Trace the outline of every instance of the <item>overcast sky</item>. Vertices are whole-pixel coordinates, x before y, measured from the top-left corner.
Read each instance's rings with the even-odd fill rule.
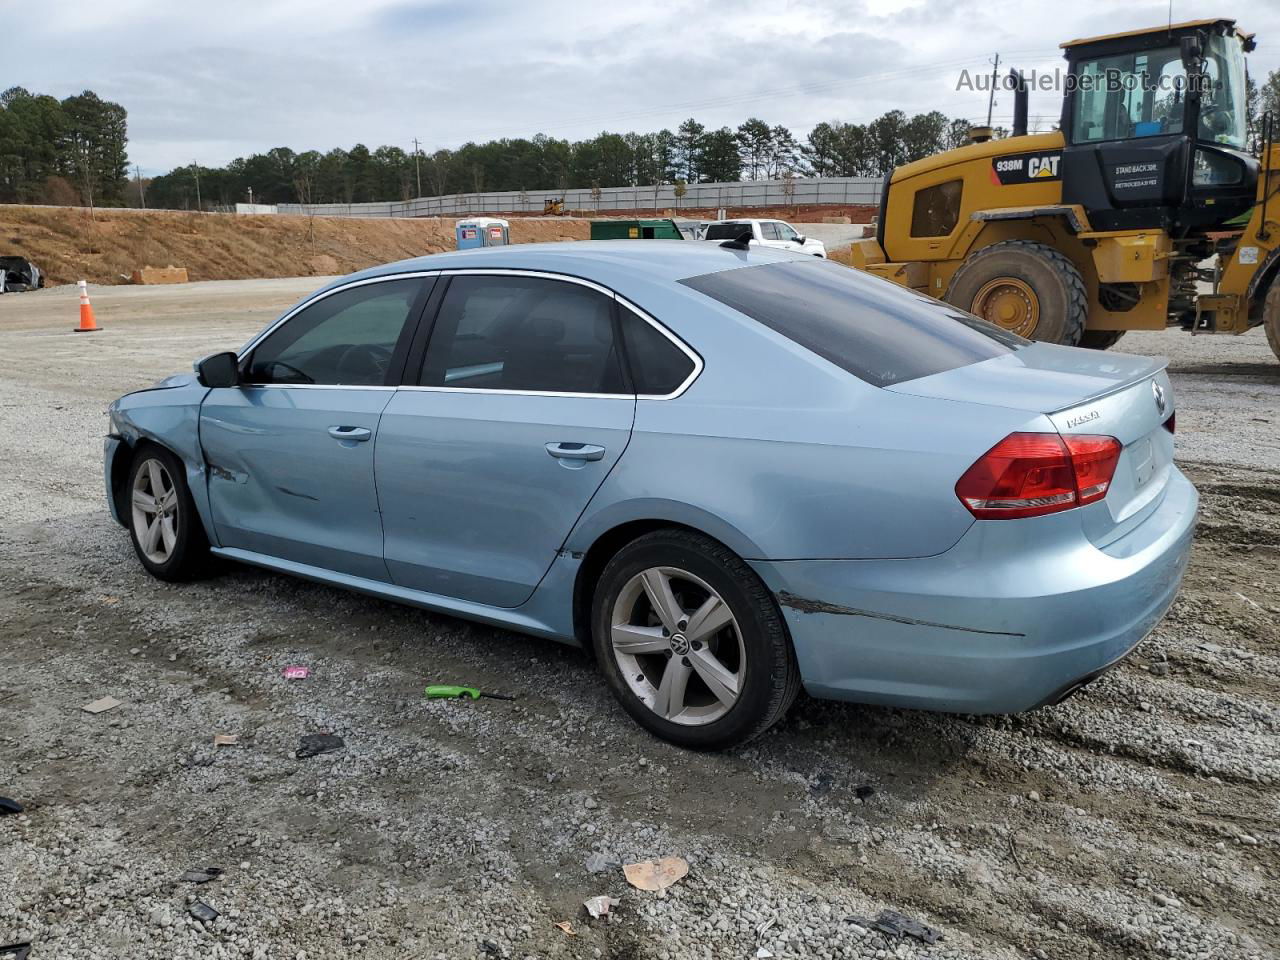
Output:
[[[819,120],[865,121],[896,107],[912,113],[936,108],[954,117],[986,118],[986,93],[956,91],[962,69],[983,73],[998,50],[1003,64],[1051,70],[1062,62],[1057,45],[1066,39],[1165,24],[1168,0],[671,0],[603,1],[548,0],[45,0],[35,6],[0,0],[25,14],[7,17],[0,86],[20,85],[61,98],[88,88],[128,109],[131,159],[150,175],[196,159],[209,166],[283,144],[296,150],[392,144],[411,151],[415,135],[426,150],[504,136],[586,137],[602,131],[673,129],[689,115],[711,126],[736,125],[753,115],[803,136]],[[1280,67],[1280,2],[1174,0],[1174,21],[1233,15],[1260,40],[1248,63],[1255,80]],[[1049,128],[1060,110],[1058,93],[1032,93],[1031,116]],[[1005,94],[994,111],[1008,123],[1013,95]]]

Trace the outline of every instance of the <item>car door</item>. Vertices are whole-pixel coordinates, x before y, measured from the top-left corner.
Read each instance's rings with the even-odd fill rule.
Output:
[[[784,222],[779,221],[774,224],[780,240],[782,241],[781,246],[785,249],[800,252],[804,252],[805,246],[799,239],[798,233],[788,224]]]
[[[374,477],[374,456],[380,415],[393,395],[432,277],[417,273],[360,282],[320,295],[281,321],[241,354],[241,386],[211,389],[200,407],[200,438],[208,466],[208,489],[216,535],[223,545],[369,579],[389,580],[382,556],[382,528]]]
[[[385,557],[393,582],[409,588],[501,607],[518,606],[530,597],[580,515],[629,442],[637,398],[626,386],[616,332],[615,302],[609,292],[572,278],[516,272],[468,271],[449,275],[419,370],[406,370],[407,385],[398,390],[383,414],[376,454],[376,473],[385,526]]]

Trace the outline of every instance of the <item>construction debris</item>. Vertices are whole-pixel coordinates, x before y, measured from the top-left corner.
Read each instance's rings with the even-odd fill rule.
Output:
[[[211,922],[217,919],[220,914],[216,909],[201,901],[195,901],[189,908],[189,912],[191,916],[198,920],[206,922]]]
[[[611,908],[620,905],[621,900],[608,896],[602,895],[589,898],[583,903],[590,917],[597,918],[606,915],[610,912]]]
[[[180,882],[185,882],[197,884],[205,883],[220,877],[225,871],[221,868],[212,866],[198,869],[189,870],[180,877]]]
[[[86,704],[81,707],[82,711],[95,715],[115,708],[121,705],[122,702],[110,696],[106,696]]]
[[[188,272],[186,268],[170,265],[166,267],[155,267],[145,266],[132,272],[130,280],[134,284],[143,284],[147,285],[185,283],[189,282]]]
[[[24,812],[24,807],[17,802],[7,797],[0,796],[0,816],[11,814],[17,814]]]
[[[339,736],[332,734],[312,734],[302,736],[295,757],[300,760],[343,749],[345,745],[344,740]]]
[[[662,892],[688,874],[689,864],[681,857],[666,857],[656,861],[647,861],[623,865],[624,876],[631,885],[639,889],[657,892]]]
[[[909,936],[928,944],[933,944],[944,938],[941,932],[907,916],[892,910],[883,910],[874,922],[874,928],[891,936],[905,937]]]

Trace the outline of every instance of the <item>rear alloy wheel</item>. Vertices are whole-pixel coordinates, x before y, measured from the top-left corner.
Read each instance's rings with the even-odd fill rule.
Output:
[[[1068,345],[1080,344],[1088,314],[1087,291],[1079,271],[1067,257],[1048,245],[1020,240],[1008,240],[983,248],[966,259],[952,279],[944,300],[1011,332],[1031,339]]]
[[[664,739],[694,749],[719,749],[745,742],[775,724],[792,704],[800,686],[798,670],[777,604],[752,570],[726,547],[691,532],[672,530],[649,534],[631,543],[610,561],[601,576],[593,602],[593,635],[597,656],[618,699],[637,722]]]
[[[181,461],[171,453],[156,446],[143,446],[137,453],[130,471],[128,488],[129,526],[136,554],[148,572],[160,579],[178,581],[189,579],[200,572],[207,557],[208,543],[186,483]]]

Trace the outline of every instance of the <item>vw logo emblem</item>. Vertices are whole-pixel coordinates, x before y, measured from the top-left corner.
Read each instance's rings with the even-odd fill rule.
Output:
[[[1162,415],[1166,412],[1167,402],[1164,389],[1161,384],[1153,380],[1152,383],[1152,390],[1155,402],[1159,413]]]
[[[670,639],[670,647],[673,653],[679,656],[685,656],[690,652],[691,644],[685,636],[679,633],[675,633]]]

